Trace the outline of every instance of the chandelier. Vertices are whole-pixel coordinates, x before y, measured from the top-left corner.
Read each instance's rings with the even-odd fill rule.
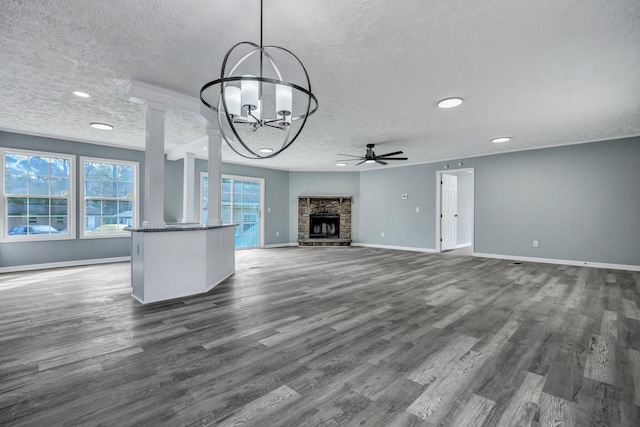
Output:
[[[263,159],[275,157],[291,145],[300,134],[309,116],[318,110],[318,102],[316,97],[311,91],[311,86],[307,70],[297,56],[287,49],[277,46],[263,46],[263,0],[260,0],[260,45],[246,41],[237,43],[226,53],[221,69],[220,78],[204,85],[200,92],[200,98],[203,104],[217,113],[221,135],[231,149],[241,156],[250,159]],[[284,80],[281,70],[283,64],[288,65],[287,72],[298,80]]]

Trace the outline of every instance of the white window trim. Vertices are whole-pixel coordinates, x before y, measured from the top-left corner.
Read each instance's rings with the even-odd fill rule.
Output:
[[[204,198],[204,179],[206,176],[208,180],[208,172],[200,172],[200,178],[199,182],[200,188],[199,194],[200,193],[198,201],[199,211],[199,221],[201,225],[206,225],[204,219],[204,206],[203,202]]]
[[[75,240],[76,236],[75,213],[76,215],[76,189],[75,185],[76,181],[75,177],[76,169],[76,156],[72,154],[59,153],[20,149],[5,147],[0,147],[1,174],[0,179],[0,211],[2,218],[0,221],[0,241],[8,243],[15,242],[49,241],[58,240]],[[37,234],[25,236],[20,235],[14,236],[7,235],[8,229],[5,201],[7,196],[5,193],[5,181],[6,167],[5,156],[6,152],[24,155],[35,156],[55,157],[69,160],[69,188],[67,218],[67,234],[61,235],[56,234],[52,235]]]
[[[115,164],[134,167],[133,186],[134,196],[132,200],[134,204],[132,220],[133,227],[137,229],[139,222],[139,213],[140,209],[139,200],[139,163],[135,162],[115,159],[99,158],[80,156],[79,167],[79,188],[81,189],[78,198],[81,202],[79,203],[80,227],[80,239],[95,239],[130,238],[130,232],[126,231],[121,233],[89,234],[85,232],[85,228],[84,224],[86,212],[84,177],[84,163],[89,162]],[[113,199],[120,200],[118,197]]]

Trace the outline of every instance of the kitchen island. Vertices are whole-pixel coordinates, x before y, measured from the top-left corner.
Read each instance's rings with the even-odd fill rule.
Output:
[[[132,297],[143,304],[206,293],[235,273],[235,255],[234,224],[218,226],[182,225],[174,225],[163,228],[150,228],[128,229],[132,234],[131,262],[132,290]]]

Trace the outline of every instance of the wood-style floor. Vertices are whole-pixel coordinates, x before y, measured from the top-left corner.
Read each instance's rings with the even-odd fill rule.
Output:
[[[264,426],[573,426],[640,426],[640,273],[476,258],[363,248],[287,248],[237,252],[237,274],[206,295],[145,306],[130,297],[130,267],[128,263],[0,275],[0,425],[5,426],[251,425]]]

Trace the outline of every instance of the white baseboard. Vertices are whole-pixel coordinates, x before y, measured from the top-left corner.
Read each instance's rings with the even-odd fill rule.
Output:
[[[529,262],[545,263],[565,265],[610,269],[634,271],[640,271],[640,266],[636,265],[629,265],[605,263],[585,261],[566,260],[529,257],[481,253],[474,253],[473,256],[480,257]]]
[[[458,249],[466,247],[469,247],[473,244],[470,242],[468,243],[458,244],[456,245],[456,249]]]
[[[435,249],[422,248],[410,247],[399,246],[383,245],[376,244],[358,243],[352,243],[352,246],[364,247],[375,248],[398,250],[418,252],[431,253],[436,253]]]
[[[290,247],[294,247],[298,246],[298,243],[280,243],[278,244],[274,244],[264,245],[263,248],[273,248]]]
[[[12,266],[6,267],[0,267],[0,273],[6,273],[26,271],[46,269],[78,266],[109,263],[130,262],[132,257],[126,256],[124,257],[116,257],[110,258],[92,259],[68,261],[48,263]]]

